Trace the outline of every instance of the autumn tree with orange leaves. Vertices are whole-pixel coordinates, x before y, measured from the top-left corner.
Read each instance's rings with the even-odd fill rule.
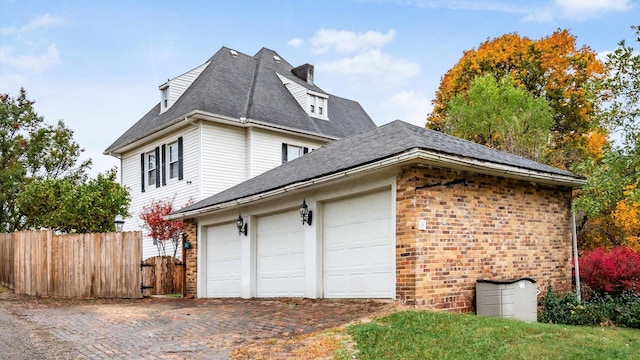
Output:
[[[435,130],[444,131],[447,127],[449,104],[456,95],[466,94],[472,81],[478,76],[493,75],[498,81],[510,75],[516,85],[521,87],[535,97],[541,97],[547,100],[553,113],[552,135],[543,159],[546,163],[566,169],[590,156],[594,149],[589,149],[589,138],[593,136],[600,139],[606,136],[593,116],[598,107],[590,97],[588,84],[604,74],[603,64],[596,58],[596,54],[588,47],[577,48],[575,36],[571,35],[568,30],[559,30],[547,37],[536,40],[514,34],[507,34],[483,42],[478,48],[466,51],[455,66],[445,74],[433,101],[434,109],[427,119],[427,127]]]

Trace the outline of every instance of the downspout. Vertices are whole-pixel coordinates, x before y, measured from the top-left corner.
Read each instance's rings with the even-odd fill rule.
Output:
[[[120,181],[120,185],[124,186],[123,169],[123,163],[122,154],[118,154],[118,158],[120,163],[119,174]]]
[[[573,246],[574,260],[574,268],[576,287],[576,293],[577,299],[580,304],[581,301],[581,288],[580,284],[579,261],[578,256],[577,237],[576,226],[575,213],[572,205],[571,213],[572,227]]]

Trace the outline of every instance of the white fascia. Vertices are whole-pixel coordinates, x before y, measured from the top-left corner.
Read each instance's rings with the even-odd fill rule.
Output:
[[[325,141],[329,141],[338,140],[339,138],[311,132],[308,132],[293,128],[284,126],[275,125],[271,123],[253,119],[242,118],[240,119],[198,111],[194,111],[188,115],[191,116],[195,116],[203,120],[244,127],[253,127],[270,130],[276,132],[301,136],[316,140]]]
[[[311,132],[305,132],[298,129],[283,126],[279,126],[258,120],[243,118],[236,118],[204,112],[199,110],[194,110],[167,123],[165,127],[158,129],[155,133],[144,136],[125,144],[119,148],[108,152],[103,152],[104,155],[108,155],[116,157],[121,154],[161,137],[183,126],[185,121],[195,125],[194,119],[199,119],[212,122],[243,127],[254,127],[273,131],[286,134],[301,136],[314,140],[325,141],[324,142],[338,140],[339,138]]]

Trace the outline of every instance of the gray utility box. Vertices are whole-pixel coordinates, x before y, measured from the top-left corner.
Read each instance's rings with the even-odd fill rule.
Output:
[[[536,281],[530,278],[520,278],[509,280],[485,280],[479,279],[476,283],[476,309],[477,315],[511,318],[531,322],[537,322],[537,302],[538,290],[536,285]]]

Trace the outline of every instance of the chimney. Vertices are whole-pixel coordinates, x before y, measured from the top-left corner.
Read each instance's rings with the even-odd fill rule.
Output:
[[[292,71],[296,76],[310,84],[313,85],[314,67],[313,65],[309,64],[305,64],[292,69]]]

